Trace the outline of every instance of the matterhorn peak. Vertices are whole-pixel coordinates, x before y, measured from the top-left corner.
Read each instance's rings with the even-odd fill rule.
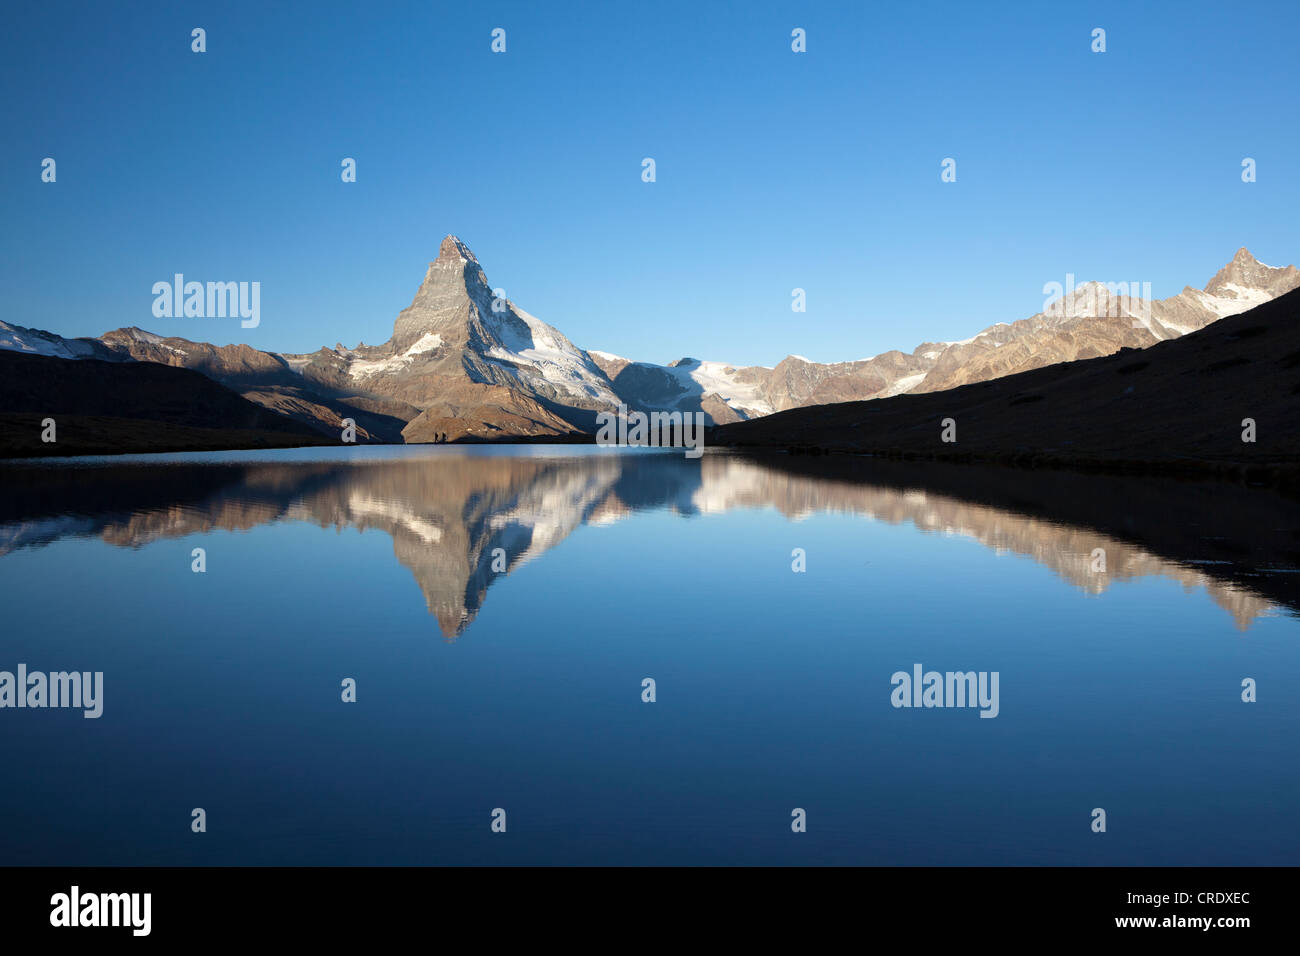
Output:
[[[471,262],[477,264],[477,260],[472,252],[464,242],[457,236],[449,234],[442,240],[439,250],[437,261],[459,260],[463,262]]]

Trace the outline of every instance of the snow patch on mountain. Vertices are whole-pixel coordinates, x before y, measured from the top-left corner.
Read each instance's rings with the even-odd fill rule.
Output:
[[[921,372],[902,377],[895,382],[877,397],[883,398],[896,396],[907,392],[918,385],[926,378],[927,372]]]
[[[617,405],[618,400],[610,388],[604,375],[587,354],[580,350],[555,328],[510,303],[510,312],[525,324],[528,333],[526,337],[514,325],[501,321],[492,321],[489,326],[500,344],[487,350],[486,357],[508,367],[528,369],[560,391]],[[484,318],[495,315],[489,310]]]
[[[434,350],[442,345],[442,337],[436,333],[427,333],[400,354],[381,359],[371,360],[356,358],[353,351],[347,349],[346,354],[351,357],[347,373],[351,378],[358,379],[396,371],[410,365],[415,356]],[[295,371],[301,371],[301,366],[306,360],[299,363],[298,367],[294,367],[294,362],[286,359]]]
[[[1244,287],[1234,283],[1227,283],[1220,287],[1224,293],[1230,293],[1230,295],[1217,295],[1203,294],[1202,303],[1221,318],[1235,315],[1271,300],[1273,296],[1266,290]]]
[[[66,339],[53,333],[12,325],[0,320],[0,348],[31,354],[63,358],[82,358],[92,355],[94,350],[88,343]]]
[[[161,336],[133,326],[120,330],[127,336],[133,339],[149,345],[161,345],[165,339]]]
[[[677,379],[683,391],[689,394],[698,392],[701,396],[716,395],[732,409],[749,417],[771,414],[774,408],[761,396],[761,383],[740,381],[736,374],[741,370],[726,363],[686,359],[673,366],[666,367],[665,371]]]
[[[427,333],[414,343],[407,349],[406,354],[412,355],[434,350],[442,345],[442,337],[436,333]]]

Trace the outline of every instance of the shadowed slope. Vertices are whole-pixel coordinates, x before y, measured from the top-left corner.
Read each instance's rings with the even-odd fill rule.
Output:
[[[1064,464],[1147,463],[1201,467],[1229,464],[1297,464],[1300,458],[1300,296],[1299,289],[1242,314],[1218,321],[1199,331],[1140,350],[1126,350],[1111,356],[1057,365],[942,392],[798,409],[715,429],[711,442],[739,446],[817,447],[828,450],[973,459],[1039,461]],[[1256,422],[1256,442],[1242,442],[1244,418]],[[943,442],[944,419],[954,421],[956,442]]]
[[[195,371],[149,363],[78,360],[0,351],[0,456],[64,455],[324,444],[331,442],[315,429],[253,403]],[[42,420],[54,418],[57,442],[42,442]]]

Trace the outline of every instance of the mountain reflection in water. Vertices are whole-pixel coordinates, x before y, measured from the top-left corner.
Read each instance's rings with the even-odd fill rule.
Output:
[[[1258,617],[1278,609],[1300,610],[1300,503],[1267,490],[1222,484],[850,459],[752,458],[713,453],[694,461],[675,453],[615,453],[590,449],[407,448],[392,450],[178,456],[167,462],[100,459],[75,465],[7,462],[0,472],[0,558],[20,548],[37,548],[66,537],[97,537],[114,546],[137,548],[165,539],[219,530],[239,531],[274,522],[307,522],[324,527],[381,530],[392,538],[396,559],[410,571],[443,635],[452,640],[469,629],[494,583],[539,558],[585,524],[611,524],[637,511],[660,510],[684,516],[709,515],[737,509],[772,508],[794,521],[820,511],[913,526],[923,532],[967,536],[994,550],[1030,557],[1076,587],[1101,595],[1117,582],[1158,575],[1207,592],[1243,632]],[[1097,548],[1105,552],[1105,570],[1095,570]]]

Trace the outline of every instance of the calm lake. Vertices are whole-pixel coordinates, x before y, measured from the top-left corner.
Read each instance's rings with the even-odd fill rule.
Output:
[[[0,864],[1296,864],[1300,846],[1300,502],[1249,486],[882,462],[583,448],[414,446],[0,463],[0,672],[103,672],[98,719],[75,707],[0,708]],[[996,676],[996,706],[900,706],[895,676],[916,670]]]

